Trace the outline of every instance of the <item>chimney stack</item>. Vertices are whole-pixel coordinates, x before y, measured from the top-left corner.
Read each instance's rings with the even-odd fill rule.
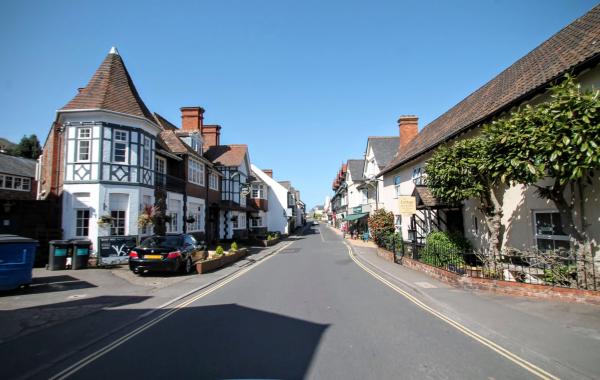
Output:
[[[273,178],[273,170],[271,169],[263,169],[262,171],[271,178]]]
[[[182,120],[182,130],[192,132],[201,132],[203,125],[203,113],[206,111],[200,107],[183,107],[180,108]]]
[[[401,151],[415,138],[418,133],[418,117],[414,115],[403,115],[398,119],[399,131],[399,151]]]
[[[211,147],[220,145],[220,132],[221,126],[217,125],[203,125],[201,132],[203,141],[203,147],[205,151]]]

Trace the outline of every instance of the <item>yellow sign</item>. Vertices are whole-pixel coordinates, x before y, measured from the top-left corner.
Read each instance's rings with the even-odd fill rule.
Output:
[[[398,200],[399,214],[415,214],[416,212],[416,198],[413,196],[398,196]]]

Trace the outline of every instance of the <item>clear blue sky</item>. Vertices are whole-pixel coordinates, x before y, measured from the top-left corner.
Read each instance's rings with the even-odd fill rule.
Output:
[[[14,0],[0,2],[0,135],[16,142],[25,134],[36,133],[43,143],[56,111],[74,96],[77,88],[84,86],[113,45],[117,46],[147,107],[180,126],[180,106],[202,105],[206,110],[205,122],[222,124],[222,143],[248,143],[252,161],[262,168],[273,168],[276,179],[292,181],[309,207],[322,203],[340,163],[349,158],[362,158],[368,135],[397,135],[396,119],[401,114],[418,114],[421,128],[596,4],[592,1],[576,0],[511,1],[503,0],[441,1],[253,1],[249,0],[231,1],[26,1]]]

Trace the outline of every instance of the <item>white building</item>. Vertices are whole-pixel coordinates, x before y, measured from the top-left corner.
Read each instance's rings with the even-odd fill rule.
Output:
[[[267,222],[265,224],[269,232],[279,232],[282,234],[288,234],[291,232],[288,214],[288,189],[272,178],[273,174],[271,170],[262,170],[252,164],[251,167],[253,175],[259,179],[268,187],[267,192],[268,210],[265,217]]]

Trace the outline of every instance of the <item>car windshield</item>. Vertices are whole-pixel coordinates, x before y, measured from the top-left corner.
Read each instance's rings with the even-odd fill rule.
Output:
[[[141,243],[140,248],[176,248],[181,246],[182,238],[181,236],[153,236],[146,239]]]

